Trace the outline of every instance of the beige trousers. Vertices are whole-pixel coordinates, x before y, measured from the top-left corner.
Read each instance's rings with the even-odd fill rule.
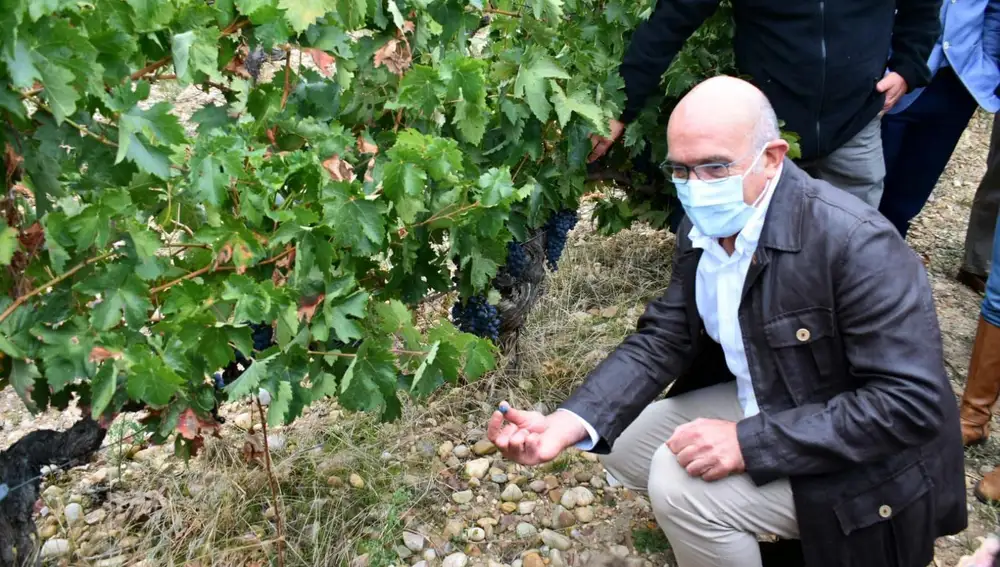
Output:
[[[665,444],[676,427],[700,417],[737,421],[744,416],[737,398],[735,382],[729,382],[653,403],[627,428],[616,442],[612,453],[602,458],[604,466],[613,478],[628,488],[648,493],[657,521],[669,540],[679,567],[761,567],[757,535],[768,534],[791,539],[798,538],[798,526],[789,482],[782,479],[758,488],[745,473],[710,483],[688,475]]]

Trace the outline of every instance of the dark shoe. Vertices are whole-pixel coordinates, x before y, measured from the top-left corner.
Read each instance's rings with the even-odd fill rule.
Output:
[[[986,289],[986,278],[963,269],[960,269],[956,277],[958,282],[968,287],[979,294],[984,294]]]
[[[993,326],[980,317],[969,368],[969,372],[960,407],[960,415],[963,443],[967,446],[984,442],[988,438],[993,406],[1000,395],[1000,327]],[[1000,473],[998,473],[996,483],[1000,496]]]

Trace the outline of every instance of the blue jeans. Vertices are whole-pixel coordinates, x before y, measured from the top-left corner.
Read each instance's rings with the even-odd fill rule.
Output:
[[[912,104],[900,113],[887,115],[882,118],[882,139],[886,173],[884,190],[879,210],[905,238],[911,220],[919,213],[927,201],[978,104],[949,66],[937,72],[928,86]]]
[[[989,323],[1000,328],[1000,216],[998,216],[996,228],[994,235],[994,241],[992,263],[991,268],[987,282],[987,287],[985,297],[982,304],[982,316]]]

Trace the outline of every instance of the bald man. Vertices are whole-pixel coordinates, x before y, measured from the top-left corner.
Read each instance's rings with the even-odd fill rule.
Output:
[[[668,538],[680,567],[754,567],[762,565],[756,535],[767,534],[799,540],[809,567],[924,567],[932,560],[935,537],[964,530],[967,521],[962,446],[955,400],[944,369],[939,329],[926,271],[889,222],[869,205],[806,174],[786,158],[788,144],[780,139],[775,113],[759,90],[740,80],[721,76],[698,85],[676,106],[668,126],[669,166],[686,214],[679,231],[673,274],[664,295],[649,303],[635,331],[592,372],[560,409],[549,415],[506,408],[491,417],[488,436],[508,458],[526,465],[546,462],[573,445],[600,454],[610,476],[630,489],[647,491],[658,522]]]

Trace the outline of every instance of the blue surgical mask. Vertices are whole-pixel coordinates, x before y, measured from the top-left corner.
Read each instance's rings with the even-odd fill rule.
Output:
[[[706,182],[693,175],[686,181],[674,179],[677,195],[687,215],[695,226],[703,235],[713,238],[723,238],[735,235],[742,230],[753,214],[755,208],[744,201],[743,188],[744,174],[734,175],[712,182]],[[763,148],[746,171],[753,170],[764,151]],[[766,193],[766,187],[761,196]]]

